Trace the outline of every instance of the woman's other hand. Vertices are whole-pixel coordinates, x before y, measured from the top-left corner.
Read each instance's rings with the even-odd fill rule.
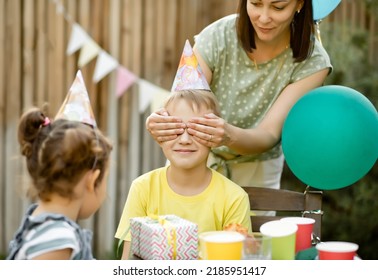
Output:
[[[204,115],[204,117],[200,117],[192,118],[187,124],[188,133],[194,137],[194,139],[200,143],[209,147],[217,147],[225,145],[228,146],[232,141],[229,131],[229,126],[224,119],[221,118],[212,113]]]
[[[150,133],[156,142],[157,141],[159,143],[176,139],[178,135],[181,135],[186,127],[181,118],[176,117],[172,116],[169,116],[168,112],[163,108],[157,111],[152,113],[146,120],[146,128]]]

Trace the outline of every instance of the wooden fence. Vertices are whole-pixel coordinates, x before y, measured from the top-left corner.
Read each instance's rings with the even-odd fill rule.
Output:
[[[0,0],[0,182],[0,254],[5,254],[8,244],[19,224],[26,208],[30,201],[24,198],[24,191],[30,184],[25,168],[24,159],[20,157],[16,135],[19,118],[23,111],[32,106],[41,106],[47,102],[49,115],[54,116],[62,102],[75,76],[79,52],[67,56],[66,50],[70,37],[73,23],[79,24],[101,48],[117,59],[119,63],[141,78],[169,91],[174,76],[185,40],[189,39],[193,44],[193,36],[209,23],[225,15],[235,12],[237,1],[225,0],[44,0]],[[115,148],[113,154],[111,170],[108,185],[108,198],[98,213],[92,218],[80,223],[94,231],[94,251],[97,258],[104,259],[113,257],[114,233],[132,180],[143,173],[164,164],[164,159],[159,147],[154,143],[144,129],[144,124],[148,111],[141,115],[138,110],[138,83],[133,86],[120,98],[115,97],[115,76],[113,72],[97,83],[91,82],[97,59],[92,59],[82,70],[93,108],[100,128],[113,139]],[[369,56],[373,61],[377,56],[377,23],[374,17],[360,7],[364,5],[358,0],[344,0],[329,20],[349,20],[349,13],[355,11],[356,24],[362,24],[370,33],[370,51]]]

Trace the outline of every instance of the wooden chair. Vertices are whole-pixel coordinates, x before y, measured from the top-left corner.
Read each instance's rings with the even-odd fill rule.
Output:
[[[323,211],[322,210],[322,191],[311,190],[308,186],[304,192],[305,193],[282,189],[274,189],[255,187],[243,186],[243,189],[248,193],[249,197],[251,210],[272,211],[276,211],[276,216],[267,216],[251,215],[252,229],[257,232],[260,231],[260,226],[266,222],[274,220],[278,220],[284,217],[297,216],[309,217],[315,219],[313,243],[316,243],[320,241],[321,235],[321,224]]]

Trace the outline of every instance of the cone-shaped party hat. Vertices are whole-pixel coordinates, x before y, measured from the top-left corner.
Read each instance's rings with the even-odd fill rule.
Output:
[[[188,40],[186,40],[182,55],[180,61],[176,75],[172,87],[171,92],[176,91],[190,89],[197,89],[210,90],[210,88],[195,55],[191,46]]]
[[[55,118],[56,119],[65,119],[75,121],[77,121],[88,124],[94,127],[97,127],[97,125],[92,108],[90,102],[88,94],[82,75],[81,71],[79,70],[76,75],[76,77],[66,97]]]

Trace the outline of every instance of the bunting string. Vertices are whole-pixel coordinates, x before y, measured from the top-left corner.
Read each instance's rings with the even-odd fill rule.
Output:
[[[161,102],[169,93],[168,91],[141,78],[121,64],[118,60],[103,49],[101,47],[78,23],[74,21],[70,14],[66,10],[61,0],[50,0],[55,4],[55,8],[56,13],[62,15],[67,22],[71,25],[71,32],[66,50],[66,55],[68,56],[72,55],[78,51],[80,52],[77,64],[78,68],[81,69],[94,59],[96,59],[96,63],[92,80],[95,84],[99,82],[112,72],[116,70],[115,89],[115,97],[120,98],[133,84],[138,84],[139,108],[139,112],[142,113],[150,106],[151,111],[154,111],[159,108]]]

